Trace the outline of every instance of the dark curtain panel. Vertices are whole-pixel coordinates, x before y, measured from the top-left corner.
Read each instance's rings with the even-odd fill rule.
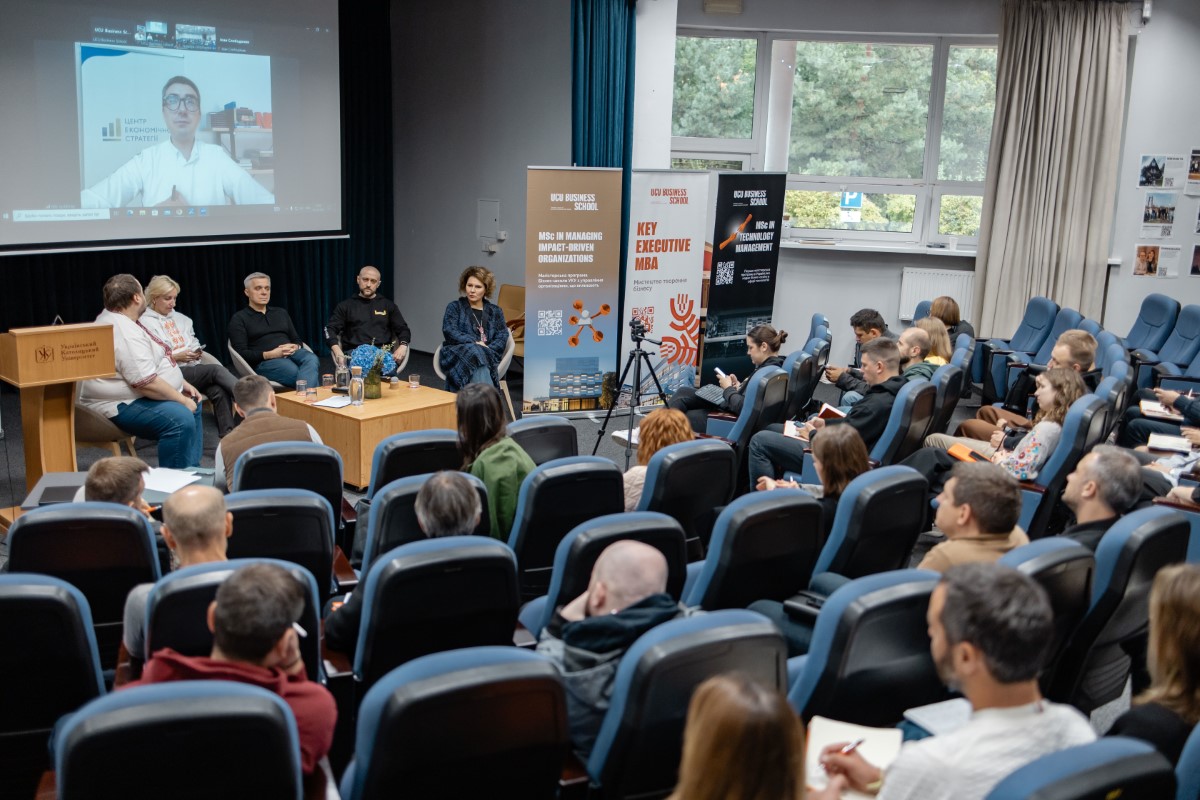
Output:
[[[155,274],[168,274],[181,284],[178,310],[194,319],[198,336],[208,344],[208,351],[228,364],[226,326],[231,315],[246,304],[242,281],[247,274],[258,270],[272,275],[272,304],[287,308],[300,334],[320,353],[324,348],[320,330],[336,302],[355,291],[354,275],[363,264],[375,264],[387,280],[393,273],[393,235],[391,79],[389,4],[386,0],[340,0],[341,89],[343,109],[343,220],[350,238],[63,253],[21,256],[0,256],[0,330],[49,323],[57,313],[67,322],[92,321],[102,308],[100,287],[111,274],[129,272],[145,283]]]
[[[621,167],[623,208],[619,272],[620,276],[619,292],[623,308],[628,238],[631,163],[632,159],[636,22],[636,0],[572,0],[572,162],[577,167]]]

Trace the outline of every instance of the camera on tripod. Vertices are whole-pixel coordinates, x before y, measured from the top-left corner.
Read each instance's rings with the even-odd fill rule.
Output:
[[[637,343],[644,339],[647,332],[644,322],[640,318],[632,317],[629,323],[631,341]]]

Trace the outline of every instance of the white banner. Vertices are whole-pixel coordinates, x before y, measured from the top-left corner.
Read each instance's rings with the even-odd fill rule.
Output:
[[[709,175],[705,172],[694,172],[635,170],[632,174],[622,342],[622,370],[633,347],[628,325],[635,316],[645,324],[647,338],[662,341],[662,347],[646,344],[642,348],[650,353],[650,362],[665,393],[669,394],[680,385],[693,383],[697,361],[704,249],[708,207]],[[644,364],[641,371],[641,403],[657,402],[655,385]],[[619,405],[628,405],[634,377],[631,369],[621,389]]]

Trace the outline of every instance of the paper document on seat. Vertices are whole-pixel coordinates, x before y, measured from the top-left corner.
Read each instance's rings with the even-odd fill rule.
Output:
[[[156,467],[150,469],[145,478],[145,490],[170,494],[190,484],[200,480],[201,476],[187,471],[166,468]]]
[[[966,725],[973,710],[970,704],[964,697],[908,709],[903,713],[906,719],[934,735],[942,735],[952,733]]]
[[[860,739],[864,740],[857,750],[868,762],[883,769],[890,765],[899,753],[902,742],[902,732],[895,728],[876,728],[842,722],[815,715],[809,724],[806,742],[806,782],[810,788],[819,790],[828,785],[828,777],[820,761],[822,752],[827,746],[837,743],[848,743]],[[871,798],[874,796],[848,789],[842,793],[842,798]]]

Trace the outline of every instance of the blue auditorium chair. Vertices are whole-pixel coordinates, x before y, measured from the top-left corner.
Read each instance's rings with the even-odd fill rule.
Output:
[[[416,499],[421,489],[432,474],[419,474],[397,479],[379,489],[374,496],[365,522],[366,530],[365,542],[361,560],[361,569],[366,570],[377,556],[403,544],[428,538],[420,528],[415,511]],[[488,495],[487,488],[480,479],[469,473],[458,473],[475,486],[479,496],[481,512],[479,522],[474,531],[475,535],[490,536],[490,518],[488,512]]]
[[[545,462],[526,476],[519,491],[512,530],[507,543],[516,556],[523,599],[529,600],[547,593],[556,548],[563,537],[578,524],[602,515],[622,512],[624,508],[624,485],[622,473],[611,460],[593,456],[578,456]]]
[[[1105,737],[1094,742],[1064,749],[1041,757],[1016,770],[992,788],[984,800],[1129,800],[1170,798],[1175,790],[1175,777],[1167,760],[1144,741],[1123,737]]]
[[[342,800],[370,800],[400,796],[419,798],[510,797],[552,800],[557,796],[559,775],[569,746],[566,699],[560,675],[554,664],[539,654],[510,647],[473,647],[423,656],[389,672],[368,691],[358,711],[354,760],[347,767],[340,786]]]
[[[1027,303],[1022,320],[1010,338],[1000,338],[982,339],[974,353],[971,369],[971,378],[974,383],[983,385],[987,369],[990,365],[992,351],[1002,350],[1032,354],[1038,350],[1049,335],[1059,309],[1057,304],[1045,297],[1034,297]]]
[[[1131,353],[1137,366],[1136,375],[1137,388],[1148,388],[1153,385],[1156,367],[1162,365],[1165,371],[1172,367],[1174,374],[1178,374],[1190,365],[1200,352],[1200,305],[1189,305],[1182,308],[1170,333],[1165,342],[1155,351],[1145,348],[1136,349]]]
[[[934,409],[927,428],[923,437],[935,433],[946,433],[952,416],[963,391],[965,373],[958,367],[950,363],[937,367],[930,380],[935,389]]]
[[[1155,352],[1164,344],[1174,326],[1180,310],[1180,303],[1171,297],[1158,293],[1151,293],[1144,298],[1137,317],[1122,343],[1129,351],[1146,350]]]
[[[1034,480],[1021,482],[1022,508],[1018,523],[1033,540],[1046,535],[1054,508],[1059,501],[1067,477],[1083,455],[1095,445],[1102,442],[1106,432],[1108,406],[1104,399],[1094,394],[1087,394],[1073,402],[1065,416],[1059,441],[1041,466]]]
[[[458,449],[457,432],[449,429],[430,429],[398,433],[381,440],[374,450],[367,498],[372,499],[380,488],[400,478],[446,470],[459,470],[463,464],[462,456]]]
[[[736,490],[737,464],[735,452],[726,443],[712,439],[699,439],[670,445],[657,451],[648,462],[637,510],[665,513],[678,521],[682,527],[690,550],[698,558],[708,544],[718,508],[729,502]]]
[[[340,454],[331,447],[313,442],[272,442],[253,446],[236,459],[230,487],[232,492],[266,489],[306,489],[326,498],[336,522],[341,519],[343,506],[343,463]]]
[[[1044,367],[1048,362],[1057,339],[1068,330],[1075,329],[1083,316],[1076,310],[1065,307],[1058,309],[1049,331],[1041,341],[1038,347],[1032,349],[1018,348],[1010,343],[1007,348],[997,347],[993,344],[990,360],[985,366],[986,370],[983,395],[984,402],[1002,401],[1020,371],[1031,364]],[[991,340],[990,344],[997,340]]]
[[[932,300],[922,300],[917,303],[912,316],[912,322],[916,322],[930,316],[932,304]]]
[[[322,603],[338,591],[333,574],[335,518],[327,500],[314,492],[302,489],[258,489],[231,493],[226,499],[227,511],[233,515],[235,535],[227,539],[227,558],[265,558],[278,559],[299,565],[308,570],[316,580]]]
[[[554,459],[578,456],[578,437],[575,428],[566,418],[545,414],[521,418],[507,425],[507,433],[530,457],[537,466]]]
[[[1188,738],[1186,742],[1176,767],[1177,789],[1176,800],[1200,800],[1200,726],[1196,726]]]
[[[778,367],[767,367],[756,370],[749,379],[742,408],[738,416],[722,413],[709,415],[706,434],[722,438],[731,443],[738,465],[737,485],[745,485],[748,480],[747,462],[748,444],[753,434],[772,424],[782,422],[787,403],[788,387],[788,374]]]
[[[781,368],[788,374],[788,397],[783,416],[784,420],[795,419],[804,413],[812,402],[813,395],[821,377],[816,358],[811,354],[799,349],[788,355]]]

